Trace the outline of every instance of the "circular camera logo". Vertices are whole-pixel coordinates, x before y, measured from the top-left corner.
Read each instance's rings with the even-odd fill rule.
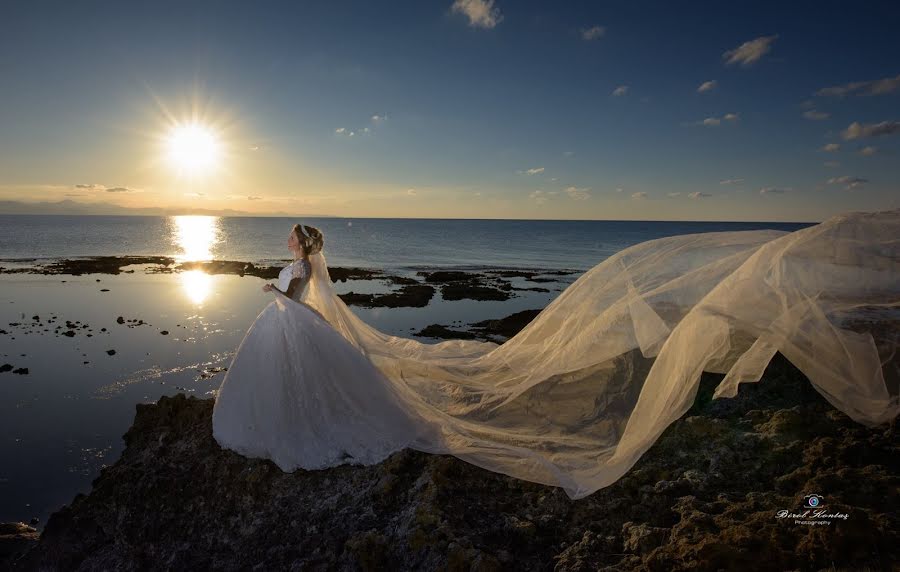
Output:
[[[822,505],[824,500],[822,496],[815,494],[809,494],[804,497],[805,504],[803,506],[811,508],[816,508]]]

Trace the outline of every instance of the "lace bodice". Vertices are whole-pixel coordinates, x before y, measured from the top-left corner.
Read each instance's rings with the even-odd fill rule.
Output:
[[[298,302],[311,277],[311,266],[308,260],[301,259],[285,267],[280,271],[278,279],[278,288],[283,292],[287,293],[292,279],[298,278],[302,279],[300,283],[293,293],[293,299]]]

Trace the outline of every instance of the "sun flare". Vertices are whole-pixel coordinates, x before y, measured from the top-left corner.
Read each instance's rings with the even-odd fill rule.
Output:
[[[216,133],[208,127],[195,123],[173,126],[166,142],[166,148],[169,162],[181,172],[193,175],[209,173],[217,168],[221,159],[221,143]]]

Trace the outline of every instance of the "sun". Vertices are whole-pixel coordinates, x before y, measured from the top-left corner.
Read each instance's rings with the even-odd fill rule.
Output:
[[[191,175],[199,175],[212,172],[219,166],[221,159],[221,143],[216,133],[210,128],[198,123],[179,124],[172,128],[166,140],[166,146],[167,156],[170,164],[181,172]]]

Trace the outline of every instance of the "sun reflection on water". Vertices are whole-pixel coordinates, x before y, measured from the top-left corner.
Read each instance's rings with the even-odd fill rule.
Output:
[[[212,281],[212,277],[201,270],[192,270],[181,272],[179,276],[183,289],[188,298],[195,304],[199,304],[203,303],[210,293]]]
[[[210,216],[184,215],[171,217],[170,221],[172,242],[181,252],[174,257],[179,263],[208,261],[213,259],[213,248],[219,242],[220,228],[220,217]],[[212,277],[201,270],[182,271],[179,276],[183,289],[188,298],[196,304],[201,304],[209,295],[212,283]]]
[[[213,246],[219,241],[220,225],[220,217],[206,216],[185,215],[172,217],[174,227],[172,239],[176,246],[180,248],[182,252],[176,257],[179,262],[194,261],[204,261],[213,259],[212,250]]]

